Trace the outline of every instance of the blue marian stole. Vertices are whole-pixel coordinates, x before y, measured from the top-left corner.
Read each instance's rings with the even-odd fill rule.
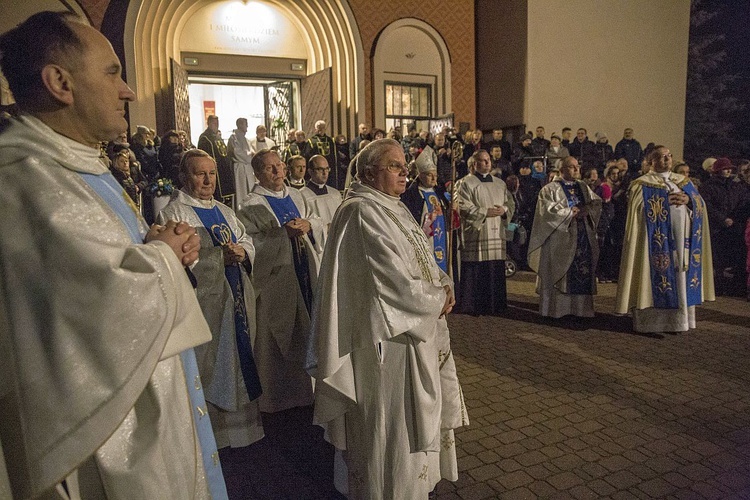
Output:
[[[262,390],[248,335],[247,313],[245,305],[244,290],[239,264],[224,266],[225,276],[230,286],[234,301],[234,319],[235,333],[241,372],[250,401],[257,399],[261,395]],[[192,207],[211,237],[215,247],[223,246],[230,242],[236,243],[237,239],[217,205],[210,209]]]
[[[664,187],[649,186],[644,184],[642,187],[648,243],[652,294],[654,308],[673,309],[679,308],[676,286],[676,276],[675,267],[672,261],[676,246],[671,230],[671,218],[668,200],[668,190]]]
[[[567,294],[590,295],[594,293],[593,284],[594,284],[593,275],[595,271],[592,267],[593,256],[586,228],[586,219],[576,219],[573,221],[577,226],[577,235],[576,248],[573,260],[567,272]],[[573,207],[581,205],[586,202],[580,182],[566,183],[563,180],[559,181],[568,203],[568,207]]]
[[[691,198],[693,210],[691,216],[691,222],[689,242],[689,247],[685,249],[689,252],[689,261],[686,280],[687,280],[687,305],[690,306],[701,304],[702,300],[702,247],[703,219],[705,214],[703,201],[694,185],[690,181],[680,188]]]
[[[201,447],[202,457],[209,491],[213,499],[224,499],[228,498],[216,444],[200,382],[199,374],[194,350],[190,348],[180,354],[191,406],[194,410],[193,418]],[[137,209],[129,196],[114,178],[110,172],[99,175],[79,173],[81,177],[110,207],[118,216],[129,233],[134,244],[143,244],[146,232],[146,225],[137,213]]]
[[[292,249],[295,271],[300,289],[308,312],[311,313],[312,303],[312,286],[310,276],[309,263],[307,255],[305,251],[303,238],[297,237],[290,241]],[[298,209],[290,196],[280,198],[264,195],[279,223],[282,226],[293,219],[301,217]],[[314,242],[312,231],[309,234],[310,240]]]
[[[420,190],[426,205],[427,213],[432,215],[433,211],[437,215],[432,223],[433,252],[438,266],[445,272],[447,272],[446,236],[445,219],[441,205],[435,192],[433,191],[426,191]]]

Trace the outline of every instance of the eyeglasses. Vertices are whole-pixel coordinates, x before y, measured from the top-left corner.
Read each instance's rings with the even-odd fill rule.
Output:
[[[385,167],[389,172],[394,173],[400,173],[404,172],[408,173],[408,165],[400,163],[393,162],[386,165],[374,165],[380,167]]]

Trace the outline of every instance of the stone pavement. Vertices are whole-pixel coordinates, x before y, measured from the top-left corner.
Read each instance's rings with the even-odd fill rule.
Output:
[[[630,332],[630,319],[612,315],[616,284],[601,284],[596,300],[597,318],[548,320],[538,317],[532,274],[520,273],[507,282],[510,307],[506,317],[449,316],[452,345],[472,425],[457,432],[460,478],[454,483],[443,481],[436,487],[437,499],[532,498],[750,498],[750,370],[747,360],[750,354],[750,305],[742,299],[722,298],[698,309],[698,329],[686,333],[641,335]],[[331,485],[331,448],[322,441],[322,433],[310,424],[310,409],[302,409],[266,417],[266,439],[240,450],[223,450],[221,455],[231,498],[338,498]]]
[[[472,425],[458,434],[460,478],[457,483],[440,482],[438,489],[440,499],[523,498],[750,498],[750,371],[747,361],[750,348],[750,308],[745,300],[725,298],[698,309],[698,329],[683,334],[639,335],[630,332],[630,319],[612,315],[616,284],[601,284],[596,301],[596,319],[544,320],[538,316],[532,274],[521,273],[508,282],[509,299],[513,306],[507,318],[468,318],[456,315],[450,320],[453,347]]]

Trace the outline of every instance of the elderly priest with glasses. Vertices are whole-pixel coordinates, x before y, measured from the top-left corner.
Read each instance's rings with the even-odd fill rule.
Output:
[[[354,182],[348,195],[333,219],[319,279],[308,359],[308,371],[316,380],[314,420],[326,428],[326,438],[336,447],[335,475],[336,487],[350,498],[426,498],[441,477],[457,480],[454,429],[468,423],[451,351],[445,316],[454,305],[451,279],[436,264],[428,238],[398,197],[406,190],[407,172],[402,145],[388,138],[369,143],[361,152],[356,163],[358,181]]]

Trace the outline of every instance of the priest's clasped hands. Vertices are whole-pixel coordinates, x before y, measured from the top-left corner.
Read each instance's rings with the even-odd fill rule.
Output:
[[[226,244],[221,246],[223,252],[224,262],[225,265],[230,265],[243,262],[245,260],[246,254],[244,247],[238,243],[234,243],[230,241]]]
[[[290,239],[293,238],[305,235],[311,230],[311,226],[309,221],[305,219],[300,218],[296,218],[287,222],[284,226]]]
[[[494,206],[487,209],[487,213],[486,217],[495,217],[502,216],[505,214],[506,210],[502,205],[494,205]]]
[[[146,235],[144,240],[146,244],[153,241],[161,241],[169,245],[183,266],[189,266],[197,260],[200,247],[200,238],[194,228],[185,222],[176,222],[170,219],[165,226],[153,224]]]

